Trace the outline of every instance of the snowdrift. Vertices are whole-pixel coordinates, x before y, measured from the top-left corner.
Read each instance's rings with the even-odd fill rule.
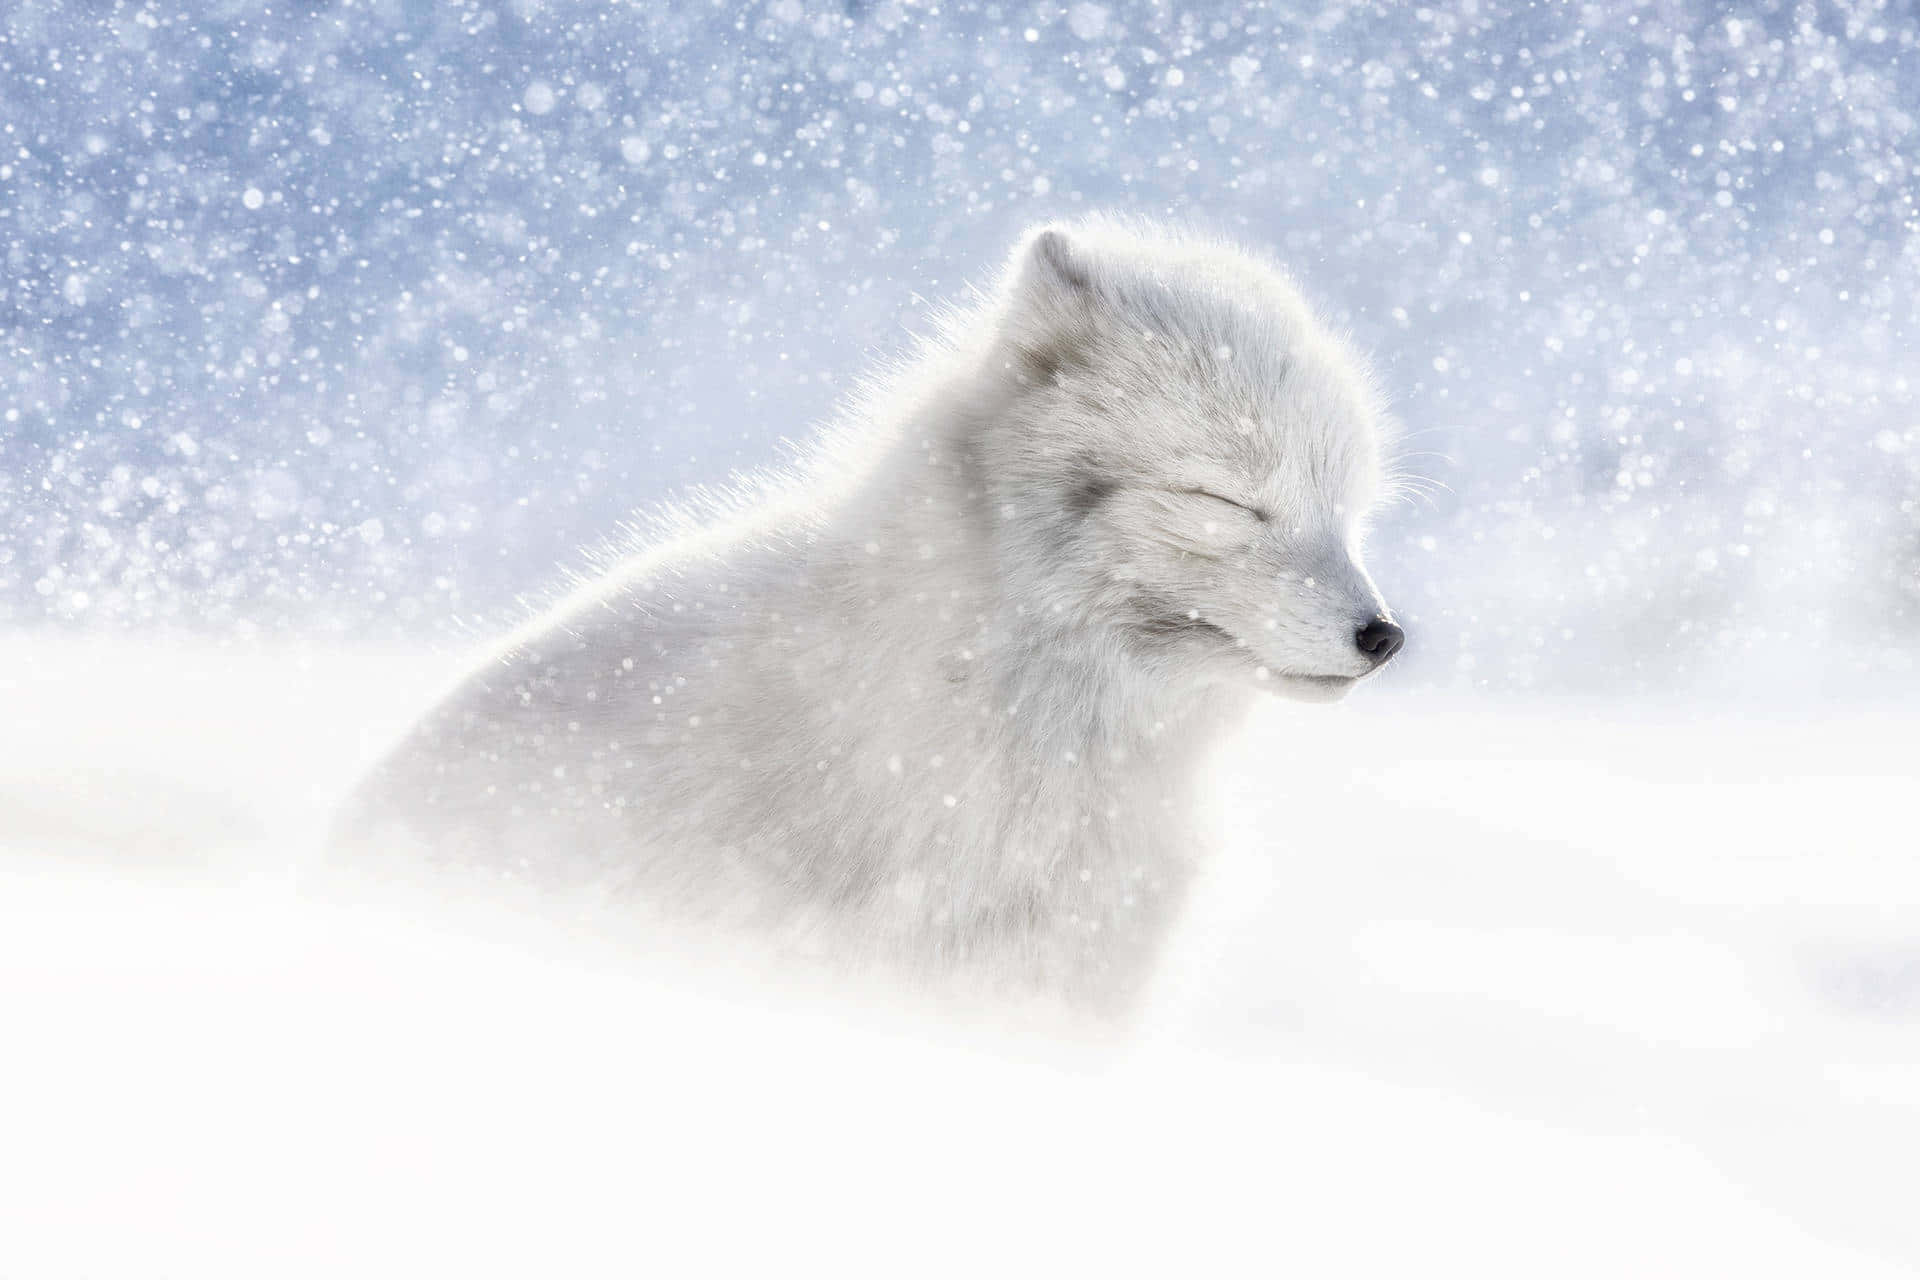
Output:
[[[294,871],[349,777],[450,670],[442,658],[23,636],[0,642],[8,723],[0,742],[0,1271],[19,1276],[559,1274],[1116,1274],[1897,1276],[1920,1262],[1910,1154],[1920,1147],[1920,881],[1907,828],[1916,772],[1913,709],[1758,717],[1708,708],[1464,703],[1380,685],[1339,709],[1276,707],[1221,759],[1221,799],[1233,834],[1144,1025],[1124,1044],[953,1022],[796,983],[759,988],[685,958],[467,927],[404,903],[316,906],[293,892]]]

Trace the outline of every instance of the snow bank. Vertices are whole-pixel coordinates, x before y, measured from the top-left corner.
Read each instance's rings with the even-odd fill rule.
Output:
[[[757,990],[675,961],[461,927],[390,903],[351,909],[301,903],[290,871],[356,764],[432,692],[440,660],[28,639],[0,642],[10,726],[0,742],[0,1271],[35,1276],[628,1273],[1035,1274],[1897,1275],[1920,1259],[1909,1165],[1920,1131],[1920,877],[1899,833],[1914,783],[1911,712],[1779,720],[1453,703],[1381,689],[1341,709],[1275,710],[1222,763],[1233,837],[1146,1027],[1120,1048],[951,1024],[803,989]]]

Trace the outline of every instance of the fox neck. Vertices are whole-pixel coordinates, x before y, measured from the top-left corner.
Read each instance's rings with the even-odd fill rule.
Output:
[[[993,687],[1009,728],[1036,761],[1098,771],[1175,770],[1194,761],[1212,740],[1232,726],[1245,702],[1244,694],[1229,686],[1173,675],[1145,664],[1110,633],[1054,623],[1002,600],[1001,638],[989,653]]]

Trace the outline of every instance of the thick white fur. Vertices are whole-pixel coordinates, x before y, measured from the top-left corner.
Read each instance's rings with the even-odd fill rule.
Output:
[[[391,850],[398,830],[446,860],[690,915],[756,924],[787,939],[929,975],[959,973],[1111,1009],[1133,996],[1177,911],[1202,844],[1190,797],[1204,750],[1260,688],[1316,699],[1338,696],[1371,668],[1353,635],[1385,607],[1357,559],[1361,525],[1381,485],[1379,409],[1359,366],[1273,266],[1228,246],[1152,227],[1100,221],[1030,233],[992,294],[944,319],[939,337],[873,389],[791,474],[682,516],[672,537],[618,559],[487,658],[364,783],[342,829],[342,846]]]

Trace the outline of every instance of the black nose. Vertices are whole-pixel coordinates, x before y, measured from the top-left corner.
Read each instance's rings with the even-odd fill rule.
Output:
[[[1382,618],[1376,618],[1357,631],[1355,639],[1358,648],[1377,666],[1384,664],[1400,650],[1405,641],[1405,633],[1401,627]]]

